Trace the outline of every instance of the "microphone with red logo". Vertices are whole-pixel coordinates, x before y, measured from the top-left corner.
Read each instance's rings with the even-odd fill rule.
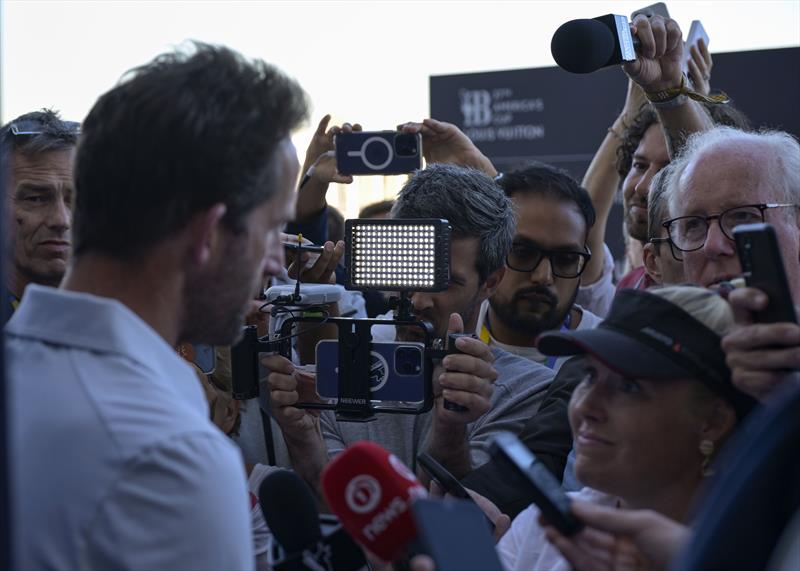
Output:
[[[417,531],[411,508],[414,499],[427,496],[427,492],[410,469],[397,458],[379,445],[366,441],[351,445],[328,465],[322,474],[322,486],[327,503],[346,531],[364,547],[385,561],[393,561],[399,558],[417,537]]]

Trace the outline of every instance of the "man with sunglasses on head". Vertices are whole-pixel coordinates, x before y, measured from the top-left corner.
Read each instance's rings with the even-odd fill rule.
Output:
[[[707,287],[734,279],[743,273],[733,239],[733,229],[740,224],[767,222],[774,227],[794,304],[800,306],[800,145],[795,137],[784,132],[750,133],[727,127],[718,127],[689,138],[681,155],[672,163],[666,184],[671,218],[663,222],[673,246],[681,253],[686,280]],[[791,382],[800,383],[800,326],[791,323],[755,324],[753,313],[765,308],[769,301],[764,293],[750,287],[731,292],[729,299],[733,306],[739,327],[722,340],[735,384],[742,390],[762,400],[778,386]]]
[[[73,195],[73,160],[79,132],[79,123],[63,121],[55,111],[45,109],[22,115],[0,128],[0,137],[9,166],[7,184],[8,231],[5,240],[10,263],[4,285],[5,319],[9,318],[16,309],[28,284],[32,283],[57,287],[61,281],[66,270],[70,249],[71,214]]]

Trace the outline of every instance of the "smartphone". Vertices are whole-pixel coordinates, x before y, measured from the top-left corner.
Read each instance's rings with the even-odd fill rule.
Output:
[[[412,134],[393,131],[378,131],[374,132],[362,132],[340,133],[335,136],[335,150],[338,173],[345,175],[392,175],[409,173],[422,168],[422,140],[420,134]]]
[[[414,410],[426,401],[426,392],[424,354],[425,344],[416,342],[376,342],[371,344],[370,387],[373,405],[379,410],[381,402],[392,402],[398,406],[408,408],[404,403],[414,404]],[[316,385],[318,395],[324,399],[338,400],[339,340],[321,340],[316,347]]]
[[[194,345],[195,353],[194,364],[205,374],[213,374],[216,368],[216,354],[214,345],[196,344]]]
[[[737,252],[747,286],[756,288],[766,293],[769,299],[768,305],[763,311],[756,313],[756,320],[763,323],[798,322],[776,235],[773,227],[766,223],[737,225],[733,231]]]
[[[432,480],[436,482],[445,492],[456,498],[474,503],[476,502],[461,483],[445,468],[429,454],[422,452],[416,457],[419,464]],[[489,526],[492,533],[494,532],[495,526],[493,522],[484,514],[485,519]]]
[[[633,20],[637,15],[641,14],[646,16],[651,17],[655,15],[659,15],[665,18],[670,18],[670,16],[666,4],[662,2],[659,2],[634,11],[631,15],[631,20]]]
[[[709,44],[709,38],[702,24],[699,20],[693,20],[686,40],[684,45],[683,64],[683,69],[684,73],[688,74],[688,63],[691,58],[690,48],[695,45],[697,45],[699,40],[702,38],[707,47]]]
[[[461,500],[444,501],[440,500],[422,498],[414,501],[411,508],[418,532],[418,540],[423,551],[434,559],[437,571],[504,571],[495,549],[494,540],[486,526],[484,514],[474,503]]]
[[[525,483],[529,487],[534,502],[540,510],[545,519],[565,536],[572,536],[583,528],[583,524],[570,512],[571,501],[556,478],[516,436],[508,432],[501,432],[492,441],[490,445],[490,455],[508,469],[511,474],[515,474],[517,480]]]

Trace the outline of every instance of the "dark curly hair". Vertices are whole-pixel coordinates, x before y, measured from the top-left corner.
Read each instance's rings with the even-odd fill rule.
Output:
[[[616,151],[616,169],[620,177],[620,187],[627,176],[631,168],[633,160],[633,155],[649,127],[655,124],[660,124],[659,118],[651,104],[645,102],[630,123],[625,125],[621,137],[622,141]],[[722,104],[703,104],[704,108],[709,114],[715,125],[729,126],[746,131],[752,130],[751,123],[744,113],[735,107],[732,103]]]
[[[271,164],[279,144],[308,117],[307,97],[295,81],[264,61],[250,61],[228,48],[193,42],[190,48],[160,55],[151,62],[130,71],[116,87],[100,97],[85,120],[75,163],[76,196],[73,231],[75,256],[91,251],[122,259],[140,257],[161,240],[182,228],[194,214],[221,202],[226,205],[225,226],[234,233],[242,232],[247,214],[275,194],[279,184]]]

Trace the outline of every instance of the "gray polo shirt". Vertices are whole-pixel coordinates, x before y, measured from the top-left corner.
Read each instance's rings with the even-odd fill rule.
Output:
[[[252,569],[254,564],[247,483],[240,451],[209,420],[208,406],[195,373],[159,335],[124,305],[112,299],[30,285],[6,330],[10,407],[12,500],[15,555],[14,569],[127,569],[214,570]]]
[[[495,358],[493,365],[498,374],[491,400],[491,410],[469,425],[467,431],[473,468],[480,466],[489,460],[488,451],[489,439],[500,431],[519,432],[526,421],[537,412],[543,397],[554,376],[551,370],[542,365],[493,347],[492,352]],[[360,440],[372,440],[394,454],[408,466],[415,468],[417,455],[430,428],[432,412],[421,415],[377,414],[377,420],[368,423],[338,422],[332,412],[326,411],[321,416],[321,429],[331,459],[351,444]]]

